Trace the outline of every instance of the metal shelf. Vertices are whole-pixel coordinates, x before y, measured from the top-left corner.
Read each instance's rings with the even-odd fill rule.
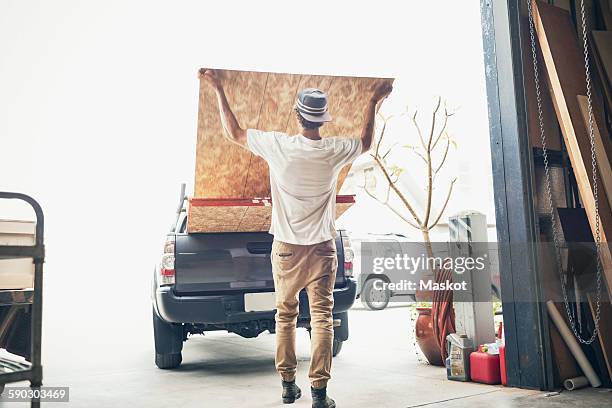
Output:
[[[19,305],[26,305],[33,304],[34,298],[34,290],[30,288],[31,289],[18,289],[0,290],[0,306]]]
[[[31,345],[29,362],[17,362],[0,356],[0,385],[27,380],[33,390],[42,386],[41,346],[42,328],[42,303],[44,251],[43,237],[44,231],[44,217],[42,209],[36,200],[25,194],[9,192],[0,192],[0,199],[15,199],[24,201],[31,205],[36,215],[35,246],[0,246],[0,259],[23,258],[32,258],[34,265],[34,287],[28,289],[0,290],[0,306],[9,307],[14,307],[22,305],[31,305]],[[30,407],[40,407],[40,401],[32,399]]]
[[[0,259],[27,258],[40,259],[44,258],[44,246],[10,246],[2,245],[0,248]]]

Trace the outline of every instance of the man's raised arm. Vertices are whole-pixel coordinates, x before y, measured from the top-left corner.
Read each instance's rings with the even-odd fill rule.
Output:
[[[234,114],[229,106],[224,90],[221,83],[214,70],[208,69],[200,69],[200,75],[212,85],[216,93],[220,115],[225,137],[231,141],[245,147],[247,142],[246,133],[245,129],[241,128]]]
[[[366,113],[366,122],[361,135],[362,147],[362,153],[369,151],[372,144],[374,134],[376,113],[376,108],[379,102],[380,101],[390,94],[393,88],[390,82],[383,82],[378,85],[373,94],[369,102]]]

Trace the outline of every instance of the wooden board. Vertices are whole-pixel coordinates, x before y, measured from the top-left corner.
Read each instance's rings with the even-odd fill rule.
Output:
[[[242,206],[227,206],[211,207],[189,206],[188,223],[188,233],[213,232],[251,232],[266,231],[269,229],[271,214],[271,206],[264,207]]]
[[[527,116],[528,132],[531,142],[532,147],[538,148],[542,147],[538,117],[536,89],[533,68],[533,59],[531,51],[531,47],[523,47],[523,70],[525,73],[525,93],[527,108]],[[561,151],[561,136],[549,90],[548,80],[542,68],[540,68],[540,89],[541,95],[543,124],[546,137],[547,149],[557,151]],[[522,39],[525,44],[529,44],[530,40],[529,25],[527,16],[522,16]],[[544,68],[544,63],[539,47],[536,51],[536,57],[538,62],[538,66]]]
[[[570,15],[562,9],[534,0],[534,22],[550,85],[550,89],[556,113],[576,178],[581,199],[587,213],[592,230],[595,231],[595,204],[590,177],[591,171],[590,143],[577,98],[578,95],[584,94],[586,87],[584,67],[576,34]],[[600,188],[599,210],[602,242],[607,243],[608,237],[612,237],[612,212],[604,190]],[[602,245],[602,263],[608,291],[612,293],[612,254],[608,245]]]
[[[593,128],[595,151],[598,167],[600,171],[598,175],[599,185],[601,185],[607,196],[610,208],[612,208],[612,150],[612,146],[608,135],[602,136],[598,122],[600,122],[601,115],[593,105]],[[586,96],[582,95],[578,95],[578,100],[585,125],[588,129],[589,116],[588,109],[588,100]]]
[[[189,201],[187,233],[234,232],[255,232],[268,231],[270,227],[272,211],[272,202],[270,197],[259,199],[221,199],[193,198]],[[338,195],[336,199],[336,220],[355,203],[353,195]]]
[[[365,111],[376,85],[384,81],[393,82],[388,78],[370,78],[327,76],[224,70],[216,70],[224,87],[230,105],[239,123],[245,128],[256,128],[267,131],[277,130],[296,135],[299,131],[293,108],[298,90],[308,87],[318,87],[329,94],[329,109],[334,121],[322,126],[321,131],[322,137],[333,136],[360,137],[365,121]],[[263,197],[270,195],[269,175],[266,163],[241,147],[226,140],[223,136],[216,98],[212,89],[205,80],[200,79],[200,83],[194,196],[205,198],[223,197],[228,198]],[[350,166],[341,172],[338,182],[339,191]]]

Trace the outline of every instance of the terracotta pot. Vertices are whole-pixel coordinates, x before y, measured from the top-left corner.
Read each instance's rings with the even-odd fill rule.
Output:
[[[432,323],[431,308],[422,307],[424,308],[417,308],[418,314],[415,327],[416,341],[429,363],[438,366],[443,366],[444,364],[441,357],[441,351],[436,341],[434,336]]]

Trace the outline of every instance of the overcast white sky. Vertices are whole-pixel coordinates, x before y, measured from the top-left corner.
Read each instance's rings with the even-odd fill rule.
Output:
[[[49,1],[1,0],[0,5],[0,190],[25,191],[40,200],[47,217],[49,284],[64,288],[68,279],[76,287],[111,284],[116,278],[142,295],[138,308],[147,310],[148,278],[160,252],[162,239],[172,219],[181,181],[192,188],[198,94],[197,69],[203,66],[253,70],[397,77],[396,89],[383,108],[388,112],[398,112],[408,105],[426,110],[436,95],[441,95],[460,108],[450,128],[459,146],[451,172],[461,175],[452,210],[479,209],[494,222],[479,4],[479,0],[447,1],[246,1]],[[0,213],[5,218],[12,213]]]

